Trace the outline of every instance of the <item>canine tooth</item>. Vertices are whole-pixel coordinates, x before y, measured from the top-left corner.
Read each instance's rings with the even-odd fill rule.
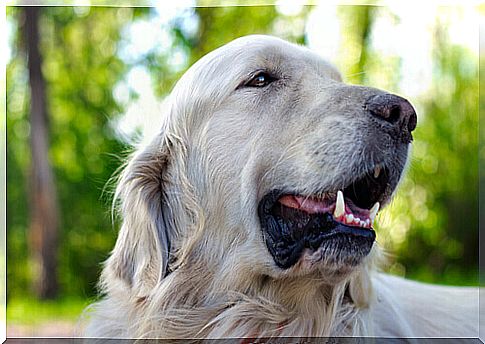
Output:
[[[381,166],[377,165],[374,170],[374,178],[378,178],[380,174],[381,170]]]
[[[376,202],[372,208],[370,209],[369,216],[371,222],[373,222],[376,216],[380,206],[379,202]]]
[[[336,207],[335,205],[334,216],[336,218],[338,218],[345,214],[345,204],[343,194],[340,190],[337,192]]]

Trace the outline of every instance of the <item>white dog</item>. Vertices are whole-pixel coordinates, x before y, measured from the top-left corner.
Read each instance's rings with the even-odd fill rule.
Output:
[[[123,224],[115,247],[104,268],[100,284],[106,297],[94,306],[87,334],[96,337],[167,338],[380,336],[393,337],[478,337],[478,289],[438,287],[409,281],[377,272],[378,249],[372,224],[379,209],[388,203],[402,175],[416,123],[416,112],[407,100],[374,88],[346,85],[335,68],[307,49],[273,37],[247,36],[236,40],[206,55],[187,71],[170,94],[163,126],[151,143],[138,150],[128,163],[120,179],[116,196],[120,201]]]

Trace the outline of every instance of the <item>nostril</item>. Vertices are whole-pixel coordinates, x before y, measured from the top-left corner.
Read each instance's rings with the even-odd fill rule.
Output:
[[[404,98],[391,94],[380,94],[372,97],[368,99],[365,105],[365,109],[373,115],[380,119],[399,127],[400,130],[410,133],[415,129],[417,120],[415,111],[412,105]]]
[[[396,106],[392,106],[389,112],[389,116],[385,119],[391,123],[394,123],[398,121],[401,116],[401,108],[402,107],[394,105]]]

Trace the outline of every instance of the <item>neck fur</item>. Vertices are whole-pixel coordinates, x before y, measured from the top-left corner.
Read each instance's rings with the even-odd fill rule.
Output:
[[[279,336],[294,337],[324,337],[335,336],[368,335],[369,330],[366,326],[367,307],[371,296],[370,277],[366,268],[362,268],[347,279],[334,285],[326,285],[310,278],[301,278],[275,280],[268,277],[258,279],[248,288],[246,284],[243,291],[236,287],[231,290],[217,289],[215,281],[216,275],[207,271],[202,266],[196,267],[185,270],[182,266],[172,273],[154,288],[148,299],[143,299],[139,305],[140,316],[133,318],[142,320],[133,323],[133,331],[140,337],[174,338],[271,337]]]

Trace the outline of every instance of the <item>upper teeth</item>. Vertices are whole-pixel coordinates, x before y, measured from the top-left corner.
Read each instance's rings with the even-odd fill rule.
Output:
[[[372,222],[373,222],[376,216],[380,206],[379,202],[376,202],[372,208],[371,208],[369,213],[369,217],[371,221]]]
[[[335,208],[334,213],[335,218],[339,218],[339,217],[344,215],[345,213],[345,204],[343,195],[342,191],[339,190],[337,193],[337,197],[336,204]]]
[[[381,170],[381,167],[378,165],[377,165],[374,170],[374,178],[378,178],[380,174]]]

